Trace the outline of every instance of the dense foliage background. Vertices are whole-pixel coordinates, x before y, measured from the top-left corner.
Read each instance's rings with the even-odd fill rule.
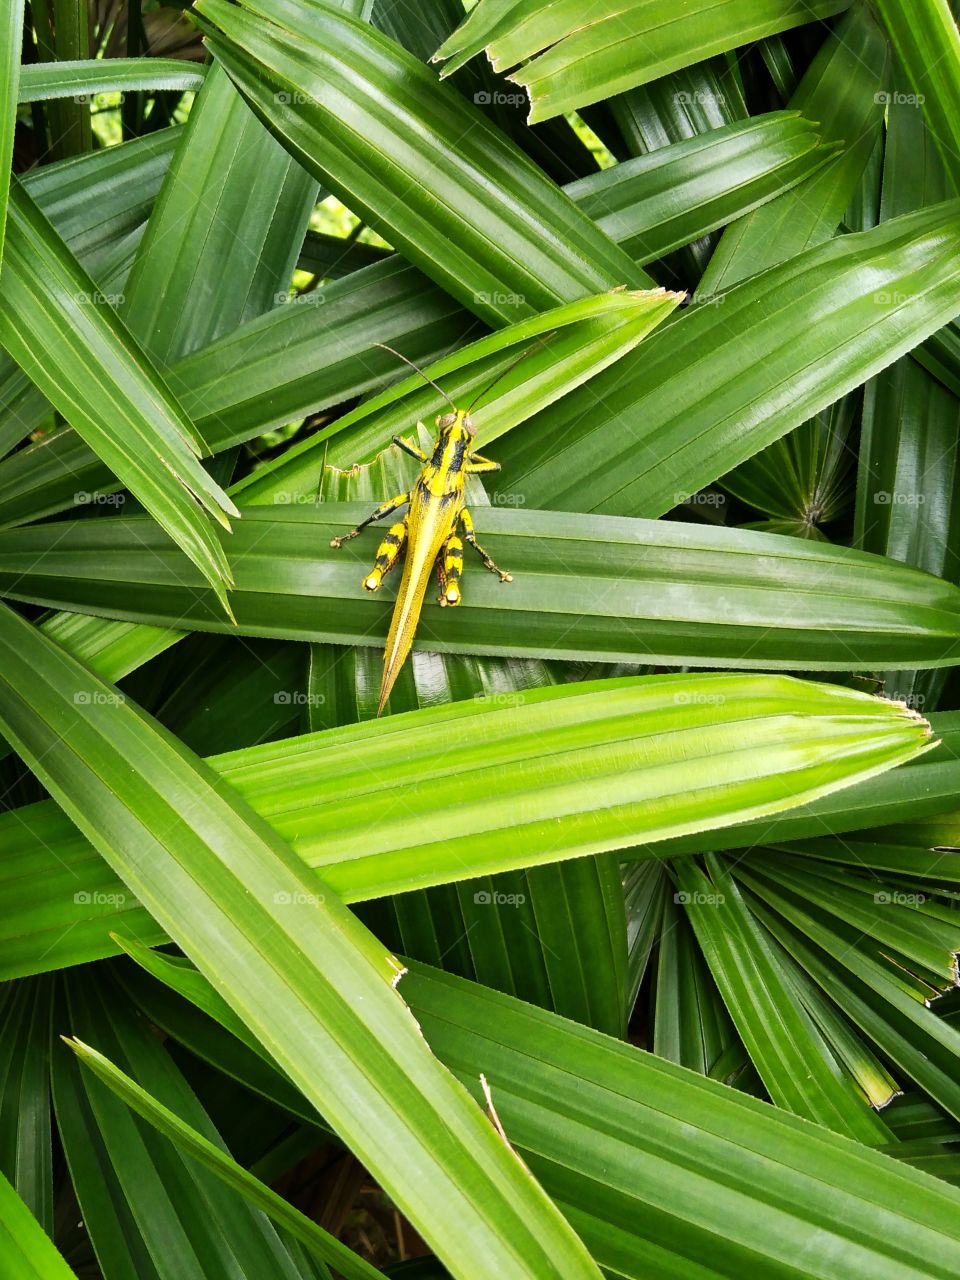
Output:
[[[431,1],[198,0],[194,8],[78,0],[5,0],[0,43],[0,977],[0,1276],[118,1280],[331,1277],[737,1277],[955,1277],[960,1236],[960,1024],[956,994],[960,879],[960,504],[960,37],[947,0],[639,0],[626,4]],[[418,464],[389,443],[400,432],[428,446],[442,399],[378,343],[416,359],[459,405],[505,374],[477,407],[478,445],[503,471],[468,494],[481,539],[515,578],[507,587],[467,559],[462,609],[425,604],[416,649],[381,720],[374,719],[392,587],[374,598],[359,589],[377,534],[331,549],[329,540],[414,479]]]

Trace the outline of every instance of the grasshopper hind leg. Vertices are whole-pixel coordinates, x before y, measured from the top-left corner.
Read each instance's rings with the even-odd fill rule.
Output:
[[[385,576],[398,562],[407,536],[407,521],[405,517],[390,528],[379,545],[373,567],[362,583],[365,590],[373,592],[378,590]]]
[[[463,543],[454,530],[446,539],[437,560],[437,566],[441,592],[438,598],[440,605],[446,607],[458,606],[461,602],[460,584],[463,566]]]

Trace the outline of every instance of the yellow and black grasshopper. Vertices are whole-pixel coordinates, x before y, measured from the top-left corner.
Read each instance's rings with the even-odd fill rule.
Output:
[[[469,409],[458,409],[448,395],[411,361],[389,347],[385,347],[416,370],[449,404],[451,411],[436,416],[438,433],[431,456],[401,436],[394,437],[392,442],[424,465],[411,490],[384,501],[353,530],[330,541],[336,549],[370,525],[407,505],[406,515],[391,526],[378,547],[373,567],[361,583],[366,591],[377,592],[384,578],[405,552],[403,572],[387,638],[377,715],[381,715],[398,674],[411,649],[431,572],[436,565],[440,586],[439,602],[443,607],[460,605],[464,540],[476,550],[486,568],[499,576],[501,582],[512,582],[512,575],[499,568],[477,541],[470,513],[465,504],[465,476],[500,471],[500,465],[472,451],[475,428],[471,413],[476,404],[527,355],[526,351],[473,400]]]

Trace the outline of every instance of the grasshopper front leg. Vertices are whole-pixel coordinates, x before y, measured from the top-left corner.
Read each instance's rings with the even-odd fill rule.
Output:
[[[392,439],[393,444],[425,465],[429,460],[428,456],[417,446],[402,436],[394,436]]]
[[[490,460],[477,453],[471,453],[468,457],[465,472],[469,474],[477,474],[501,472],[501,464],[497,462]]]
[[[355,537],[372,523],[379,520],[392,513],[400,507],[409,502],[410,498],[410,493],[403,493],[380,504],[370,515],[351,531],[346,534],[333,538],[330,543],[331,548],[339,549],[344,542]]]
[[[459,519],[464,531],[464,538],[475,550],[480,556],[485,567],[490,571],[498,575],[501,582],[509,582],[513,581],[512,574],[499,568],[486,551],[481,547],[476,538],[473,522],[468,510],[465,506],[461,511]]]

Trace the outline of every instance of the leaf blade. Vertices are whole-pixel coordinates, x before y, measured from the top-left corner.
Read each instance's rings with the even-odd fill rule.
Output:
[[[195,10],[210,45],[257,113],[310,172],[466,307],[495,327],[581,296],[618,286],[645,287],[646,275],[490,123],[445,87],[414,57],[371,28],[312,0],[306,7],[269,0],[241,9],[216,0],[202,0]]]
[[[960,205],[951,201],[824,243],[691,308],[666,324],[633,354],[549,411],[510,434],[500,449],[505,478],[538,506],[623,514],[661,515],[676,505],[678,493],[691,493],[710,483],[904,354],[955,315],[960,299]],[[544,449],[543,440],[556,437],[563,447]]]
[[[508,78],[526,87],[532,99],[531,124],[614,95],[711,56],[814,19],[829,17],[846,7],[846,0],[731,0],[687,5],[681,13],[667,0],[615,7],[615,11],[590,13],[585,21],[582,7],[571,2],[545,7],[527,0],[504,14],[502,5],[484,0],[433,56],[435,61],[452,58],[444,74],[449,74],[485,46],[496,70],[524,61],[524,66]]]
[[[201,571],[224,606],[229,575],[224,551],[207,519],[207,512],[228,526],[226,513],[237,514],[232,502],[210,478],[196,459],[199,444],[189,424],[156,372],[152,370],[96,289],[23,190],[11,191],[6,257],[0,287],[5,305],[0,310],[0,338],[19,363],[105,457],[123,482],[127,483]],[[100,377],[95,385],[90,378],[91,363]],[[109,397],[109,413],[104,413],[104,401]]]
[[[628,849],[628,857],[671,856],[679,844],[739,843],[746,813],[789,811],[823,789],[830,793],[912,754],[903,743],[922,747],[924,730],[910,713],[835,686],[813,685],[784,677],[628,678],[521,692],[510,709],[468,701],[233,752],[208,762],[292,845],[303,865],[352,901],[615,849]],[[48,802],[0,817],[4,875],[0,880],[3,973],[60,962],[62,939],[70,955],[113,954],[107,932],[118,927],[152,942],[158,934],[82,839]],[[395,806],[368,786],[385,749],[396,747]],[[472,796],[451,798],[446,780],[468,741]],[[486,798],[488,781],[509,765],[517,781],[493,812]],[[873,748],[858,736],[858,718],[866,709],[877,731]],[[911,773],[926,782],[923,764],[893,773],[909,787]],[[663,838],[681,825],[698,830],[699,836]],[[50,895],[40,900],[24,885],[48,883]],[[854,795],[879,784],[861,781],[852,788]]]
[[[22,0],[13,0],[4,5],[0,22],[0,263],[2,263],[9,188],[21,71],[20,59],[23,42],[24,5]]]
[[[419,646],[445,652],[761,669],[873,670],[880,665],[948,667],[960,660],[957,587],[893,561],[850,549],[769,534],[680,523],[535,511],[504,499],[526,497],[504,486],[497,506],[475,508],[478,531],[516,578],[506,586],[476,572],[466,578],[463,607],[450,611],[427,601],[419,623]],[[373,534],[336,551],[329,542],[369,512],[358,503],[314,502],[316,472],[305,499],[294,486],[283,504],[246,507],[227,548],[236,581],[231,597],[237,623],[224,621],[200,575],[161,532],[141,517],[54,523],[0,531],[0,594],[45,605],[160,626],[380,647],[388,625],[392,602],[364,593],[358,584],[377,542]]]
[[[55,62],[28,64],[21,69],[19,88],[19,103],[25,103],[71,97],[80,100],[102,92],[172,89],[186,91],[197,91],[204,83],[206,69],[177,59],[147,58],[138,57],[74,61],[60,60]]]
[[[460,1246],[465,1234],[509,1267],[540,1269],[543,1275],[596,1277],[598,1271],[570,1228],[479,1111],[431,1056],[405,1004],[394,990],[399,966],[332,894],[318,894],[285,844],[231,791],[222,788],[199,760],[77,663],[7,609],[0,612],[0,642],[6,655],[0,693],[0,720],[12,742],[107,858],[221,989],[295,1082],[347,1140],[456,1274],[466,1275]],[[435,1125],[444,1126],[454,1147],[435,1148]],[[32,665],[31,697],[23,698],[23,663]],[[267,932],[271,940],[269,963],[260,951]],[[135,765],[149,760],[149,776]]]

